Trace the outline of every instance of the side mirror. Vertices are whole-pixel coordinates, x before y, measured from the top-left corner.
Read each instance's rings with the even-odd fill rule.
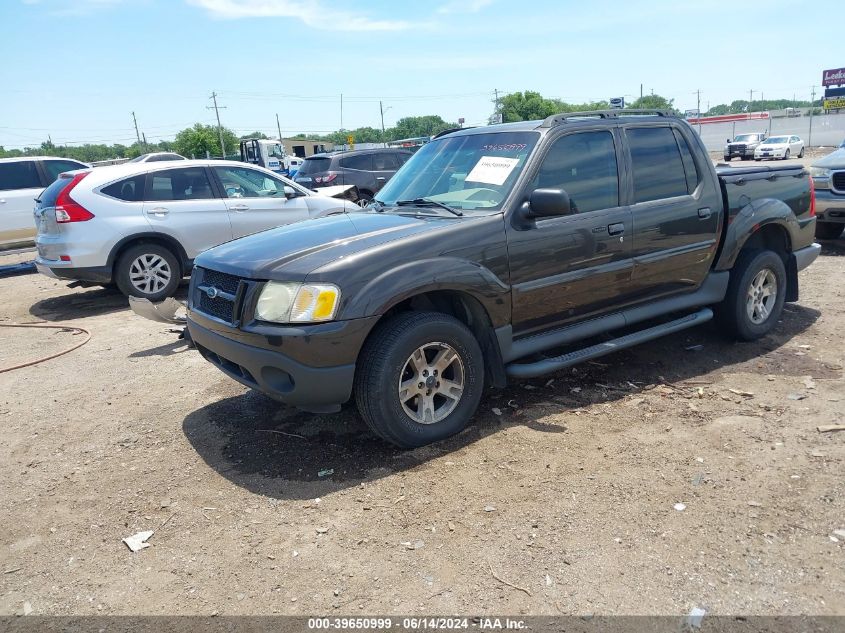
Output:
[[[284,190],[285,198],[289,199],[292,198],[297,197],[298,193],[294,188],[288,185],[284,185]]]
[[[540,188],[534,190],[531,194],[529,200],[530,214],[535,217],[548,217],[568,215],[572,213],[571,202],[569,196],[565,190],[553,188]]]
[[[729,144],[731,143],[731,139],[729,137],[727,140],[726,138],[726,142]]]

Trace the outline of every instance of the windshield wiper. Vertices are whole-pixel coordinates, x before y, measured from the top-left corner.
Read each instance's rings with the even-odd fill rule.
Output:
[[[432,200],[428,198],[417,198],[412,200],[398,200],[394,203],[398,206],[418,206],[422,207],[429,206],[435,206],[451,213],[456,216],[463,216],[462,212],[438,201]]]

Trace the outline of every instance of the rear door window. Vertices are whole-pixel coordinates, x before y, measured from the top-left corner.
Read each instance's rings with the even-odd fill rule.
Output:
[[[145,174],[144,174],[121,180],[104,187],[100,190],[102,194],[125,201],[132,202],[142,201],[144,197]]]
[[[0,163],[0,191],[21,189],[38,188],[42,187],[34,161],[30,160],[22,161]]]
[[[60,173],[86,168],[86,166],[75,161],[67,160],[44,160],[43,165],[48,177],[48,180],[53,181],[57,178]]]
[[[366,171],[373,171],[374,167],[373,154],[366,154],[362,155],[357,155],[344,157],[340,161],[340,166],[347,169]]]
[[[688,143],[682,134],[675,128],[674,133],[680,150],[687,182],[687,192],[691,194],[695,191],[701,179],[700,174],[696,165],[690,148]]]
[[[210,199],[215,197],[204,167],[188,167],[179,169],[173,169],[151,172],[148,176],[147,192],[144,200],[151,201],[172,201],[206,199]]]
[[[634,202],[639,203],[675,197],[689,194],[687,178],[678,144],[670,127],[653,127],[649,128],[630,128],[626,133],[630,149],[633,175]]]
[[[395,171],[402,165],[397,154],[390,152],[381,152],[373,155],[373,166],[375,171]]]

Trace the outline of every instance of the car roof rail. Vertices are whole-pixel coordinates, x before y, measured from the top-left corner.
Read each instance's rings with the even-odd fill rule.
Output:
[[[604,119],[613,119],[625,116],[649,116],[676,117],[674,113],[668,110],[656,109],[643,109],[626,108],[622,109],[613,109],[573,112],[559,113],[547,117],[539,127],[542,128],[549,128],[566,122],[571,119],[599,118]]]

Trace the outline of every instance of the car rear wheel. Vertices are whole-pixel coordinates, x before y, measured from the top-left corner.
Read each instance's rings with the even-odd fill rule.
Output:
[[[841,234],[845,225],[833,222],[825,222],[817,221],[815,231],[816,238],[825,239],[837,239]]]
[[[448,437],[463,430],[476,410],[482,394],[484,381],[483,357],[477,341],[467,326],[450,315],[433,312],[410,312],[401,314],[379,325],[369,338],[359,358],[354,390],[358,410],[370,429],[381,438],[401,448],[419,447]]]
[[[751,341],[763,337],[773,329],[781,315],[786,293],[786,273],[783,261],[777,253],[769,250],[754,250],[741,253],[730,273],[730,279],[726,296],[722,303],[716,309],[717,320],[729,335],[740,340]]]
[[[118,288],[127,296],[146,298],[153,302],[160,301],[174,294],[181,280],[181,272],[177,257],[167,248],[157,244],[138,244],[127,249],[119,258],[115,272],[115,278]]]

